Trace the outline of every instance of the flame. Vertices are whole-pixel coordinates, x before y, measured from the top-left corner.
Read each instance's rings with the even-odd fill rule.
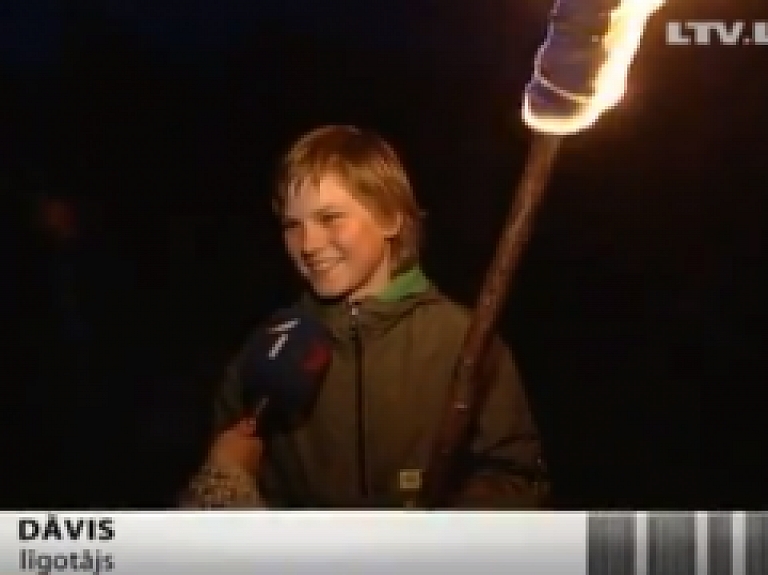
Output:
[[[549,39],[544,44],[537,55],[534,78],[560,97],[570,101],[575,104],[572,108],[573,112],[568,117],[553,115],[537,114],[531,105],[530,96],[526,93],[523,104],[523,120],[532,129],[549,134],[566,135],[582,131],[594,124],[604,112],[618,104],[626,92],[627,78],[630,66],[638,49],[647,23],[650,18],[667,0],[621,0],[616,8],[610,12],[610,23],[607,31],[602,38],[603,58],[591,82],[592,93],[588,95],[570,93],[554,85],[539,74],[539,56],[548,44]]]

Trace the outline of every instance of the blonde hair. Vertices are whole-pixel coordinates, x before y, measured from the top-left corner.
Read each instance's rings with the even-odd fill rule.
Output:
[[[398,273],[418,263],[423,235],[423,214],[413,193],[412,187],[403,165],[393,147],[377,134],[365,131],[353,126],[327,125],[313,130],[300,137],[283,157],[280,163],[273,202],[273,208],[278,215],[282,214],[285,199],[307,181],[317,185],[324,176],[332,175],[339,178],[350,194],[381,218],[401,217],[401,225],[398,233],[392,240],[392,255],[394,272]]]

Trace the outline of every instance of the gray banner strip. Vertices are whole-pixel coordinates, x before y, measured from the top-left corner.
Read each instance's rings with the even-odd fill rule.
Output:
[[[654,514],[649,515],[648,530],[648,575],[695,575],[696,567],[696,536],[695,517],[694,513],[676,514]]]
[[[204,575],[339,575],[345,573],[360,575],[385,575],[434,571],[442,575],[501,574],[585,575],[587,560],[587,513],[472,513],[372,511],[359,512],[339,510],[328,512],[261,511],[251,512],[124,512],[111,515],[91,515],[0,512],[0,575]],[[89,522],[111,524],[111,530],[93,532],[96,539],[90,539]],[[78,533],[78,525],[86,527]]]
[[[709,514],[707,523],[708,531],[708,575],[733,575],[733,550],[732,517],[730,513],[715,512]]]
[[[635,575],[635,543],[636,535],[634,514],[608,513],[589,513],[587,532],[588,542],[587,575]]]
[[[768,572],[768,514],[760,513],[746,513],[745,567],[746,575],[766,575]]]

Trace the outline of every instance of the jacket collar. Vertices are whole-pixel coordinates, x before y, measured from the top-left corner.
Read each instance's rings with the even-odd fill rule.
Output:
[[[418,265],[395,277],[379,295],[366,298],[357,303],[352,304],[344,301],[333,301],[321,300],[310,293],[304,293],[299,305],[319,318],[337,339],[349,339],[354,332],[355,325],[365,335],[387,331],[391,327],[418,307],[438,300],[441,296]]]

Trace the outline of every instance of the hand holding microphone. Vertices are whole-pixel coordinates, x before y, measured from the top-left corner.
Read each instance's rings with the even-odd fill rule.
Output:
[[[331,338],[324,325],[296,308],[289,308],[276,314],[251,337],[239,362],[238,371],[245,411],[241,419],[218,435],[210,449],[206,463],[203,468],[192,480],[180,497],[180,506],[191,509],[230,508],[254,509],[268,506],[260,494],[256,480],[264,450],[262,437],[300,423],[302,417],[309,412],[331,361]]]
[[[258,475],[260,462],[263,451],[263,441],[255,434],[256,424],[255,420],[246,418],[220,433],[211,447],[205,465],[192,479],[181,494],[179,504],[184,509],[230,509],[234,508],[251,509],[266,507],[255,479]]]
[[[240,376],[246,413],[236,424],[219,434],[209,452],[209,461],[221,466],[237,467],[256,475],[264,448],[261,437],[270,433],[289,428],[299,423],[311,408],[331,361],[331,339],[326,327],[316,319],[296,308],[288,308],[278,312],[259,328],[248,343],[240,367]]]
[[[210,449],[208,459],[208,464],[221,468],[239,468],[253,475],[258,472],[260,460],[263,453],[263,441],[257,434],[257,421],[252,418],[244,418],[218,435]]]
[[[249,416],[256,420],[259,434],[267,434],[292,427],[298,424],[311,408],[330,365],[332,354],[331,337],[325,325],[299,308],[294,307],[282,310],[273,315],[251,339],[241,366],[241,377],[243,388],[243,397]]]

